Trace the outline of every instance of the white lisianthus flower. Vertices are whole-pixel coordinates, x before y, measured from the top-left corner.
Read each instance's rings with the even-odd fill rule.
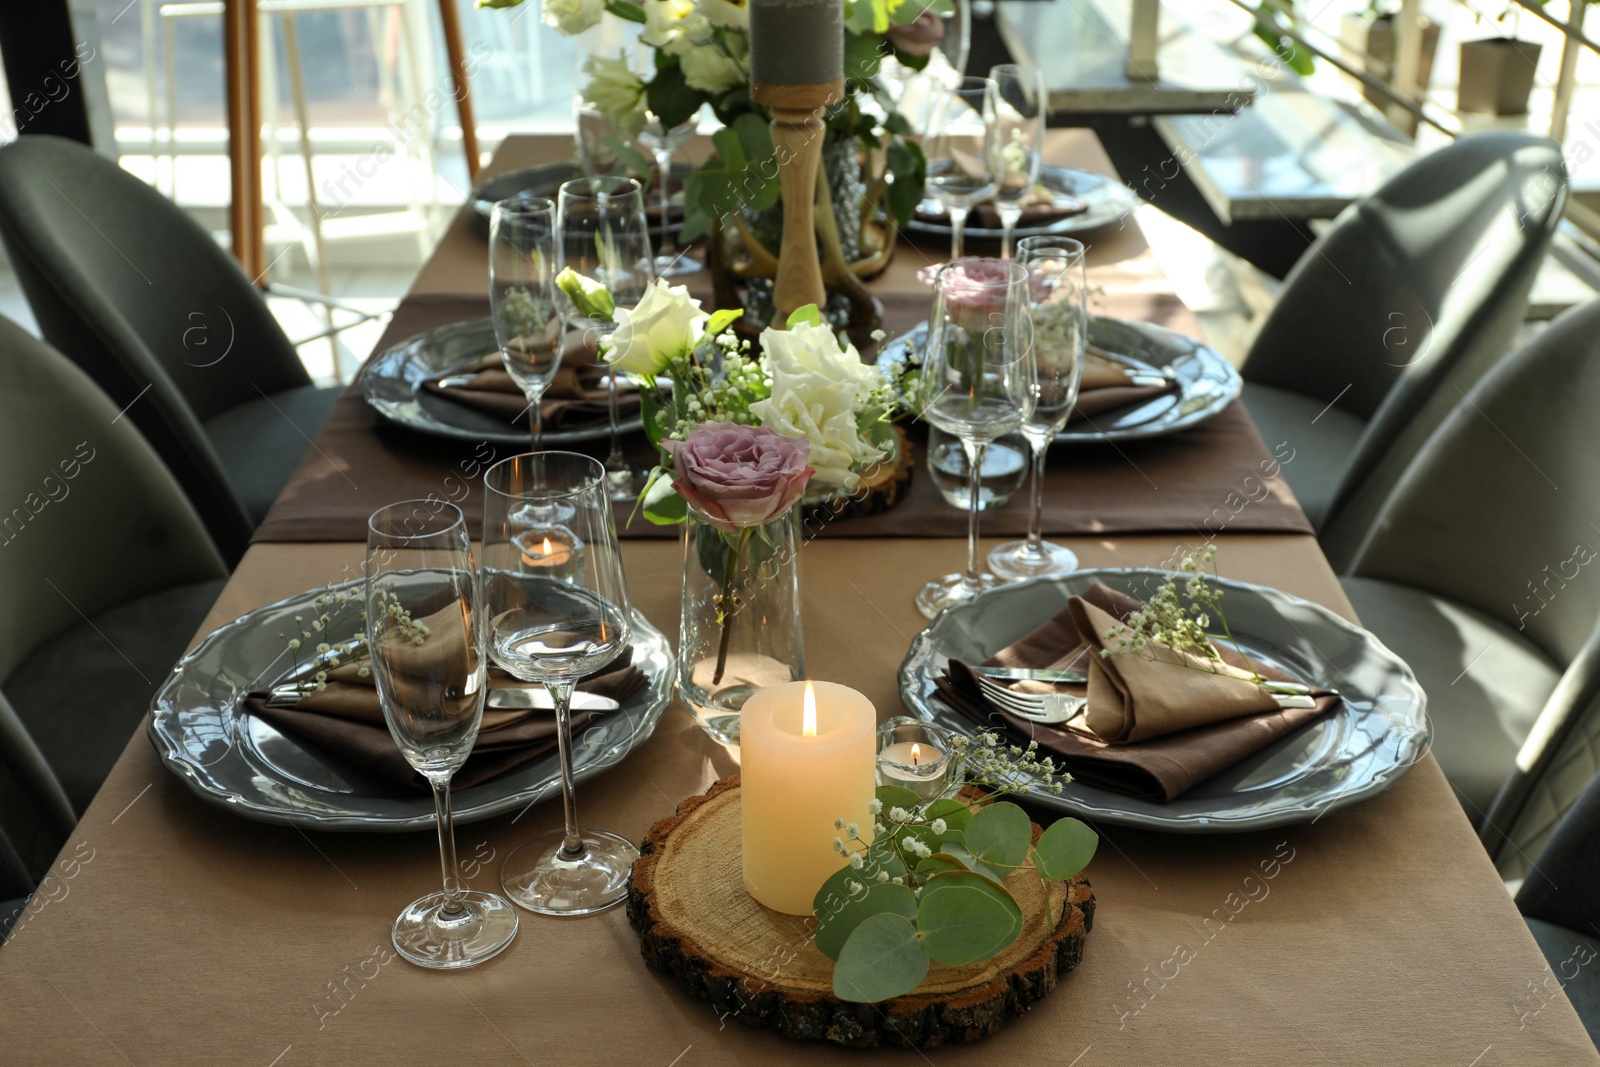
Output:
[[[750,22],[748,0],[694,0],[700,12],[717,25],[743,30],[748,30]]]
[[[679,62],[686,82],[691,88],[712,94],[720,94],[744,84],[748,78],[746,72],[730,53],[713,39],[710,43],[687,48],[680,51]]]
[[[665,279],[656,279],[646,290],[644,296],[634,308],[616,310],[617,328],[603,341],[605,362],[623,372],[649,376],[660,373],[672,359],[690,351],[699,343],[709,316],[700,311],[700,301],[690,297],[686,286],[669,286]]]
[[[695,42],[708,38],[712,32],[711,23],[697,11],[694,0],[645,0],[643,5],[646,21],[639,38],[641,42],[652,47],[675,53]]]
[[[544,23],[569,36],[580,34],[598,24],[605,10],[605,0],[541,0],[541,16]]]
[[[763,425],[785,435],[806,437],[811,443],[809,462],[814,469],[813,482],[851,488],[860,478],[851,468],[877,461],[885,454],[862,435],[857,424],[857,408],[883,379],[880,371],[863,363],[853,345],[842,346],[828,326],[799,323],[788,330],[766,329],[761,336],[764,366],[772,380],[772,397],[750,404],[750,410]]]
[[[583,100],[599,111],[614,124],[626,140],[636,136],[644,124],[646,107],[644,82],[629,67],[626,59],[620,56],[613,58],[595,54],[586,59],[582,69],[590,79],[583,89]]]

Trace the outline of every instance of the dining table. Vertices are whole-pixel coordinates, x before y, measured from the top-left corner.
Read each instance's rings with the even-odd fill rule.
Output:
[[[244,818],[199,799],[162,765],[143,727],[136,731],[0,954],[0,1063],[169,1065],[636,1064],[650,1067],[860,1061],[940,1064],[1433,1064],[1455,1067],[1595,1065],[1600,1058],[1430,754],[1381,795],[1300,823],[1257,832],[1182,834],[1100,824],[1101,847],[1086,872],[1098,903],[1081,962],[1037,1005],[982,1042],[864,1052],[789,1041],[691,998],[642,960],[638,937],[622,907],[578,919],[523,915],[517,940],[499,956],[467,971],[437,972],[411,967],[389,947],[390,922],[403,906],[438,882],[439,847],[434,833],[323,832]],[[1206,424],[1166,440],[1052,450],[1046,533],[1076,551],[1085,567],[1170,566],[1184,550],[1209,540],[1223,576],[1280,589],[1354,620],[1353,610],[1281,476],[1265,495],[1239,493],[1264,456],[1291,465],[1293,442],[1263,442],[1238,402]],[[441,494],[470,507],[481,494],[446,443],[385,427],[354,391],[341,402],[195,637],[256,608],[362,572],[362,524],[374,498]],[[964,515],[909,498],[917,522],[839,518],[798,553],[808,673],[865,693],[882,719],[903,713],[896,671],[924,620],[914,601],[920,586],[962,564]],[[639,840],[682,802],[739,770],[735,752],[711,741],[680,703],[621,764],[577,787],[579,821]],[[1132,217],[1090,235],[1089,281],[1102,311],[1198,332]],[[487,246],[481,221],[462,208],[400,306],[380,349],[485,299]],[[523,840],[562,825],[561,804],[551,800],[455,829],[464,881],[494,889],[502,859]],[[622,541],[632,606],[675,638],[682,569],[681,536],[630,536]],[[918,270],[945,258],[943,244],[904,239],[889,269],[869,286],[902,329],[929,300]],[[571,157],[569,138],[512,135],[499,148],[484,175]],[[1048,160],[1109,175],[1112,167],[1092,131],[1059,128],[1048,138]],[[984,516],[985,548],[1026,526],[1026,500]],[[1450,716],[1449,692],[1434,694],[1433,719]],[[932,493],[919,464],[912,492]]]

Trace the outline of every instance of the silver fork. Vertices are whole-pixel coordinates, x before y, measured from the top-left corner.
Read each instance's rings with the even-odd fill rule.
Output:
[[[1064,694],[1038,694],[1017,692],[996,681],[981,674],[974,674],[982,693],[996,706],[1018,717],[1043,724],[1056,724],[1070,720],[1081,712],[1086,702],[1085,698]]]

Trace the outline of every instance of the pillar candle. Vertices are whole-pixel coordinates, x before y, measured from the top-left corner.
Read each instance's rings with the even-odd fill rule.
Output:
[[[838,818],[861,825],[863,837],[870,840],[871,821],[866,808],[874,793],[876,711],[865,695],[833,682],[808,681],[769,686],[749,698],[742,708],[740,731],[743,877],[746,890],[764,906],[791,915],[811,915],[817,891],[847,860],[832,848]],[[814,710],[808,710],[808,693],[814,693]]]
[[[776,86],[816,85],[834,82],[842,77],[844,37],[843,0],[750,0],[751,81],[755,83]]]

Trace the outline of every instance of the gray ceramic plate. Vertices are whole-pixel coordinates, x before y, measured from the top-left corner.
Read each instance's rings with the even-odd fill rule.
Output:
[[[1123,357],[1130,367],[1144,373],[1167,373],[1177,378],[1181,389],[1142,403],[1131,405],[1070,424],[1055,437],[1057,442],[1086,442],[1131,440],[1161,436],[1187,429],[1219,413],[1239,395],[1243,385],[1238,373],[1219,352],[1191,336],[1156,325],[1092,315],[1089,340],[1098,347]],[[878,362],[901,364],[911,352],[920,352],[925,345],[929,323],[925,321],[883,346]]]
[[[1429,737],[1425,696],[1409,667],[1372,635],[1317,605],[1275,590],[1223,579],[1228,622],[1240,646],[1252,657],[1311,684],[1337,688],[1344,700],[1328,715],[1167,803],[1141,800],[1072,781],[1059,796],[1032,789],[1026,798],[1046,807],[1107,823],[1174,832],[1229,832],[1255,830],[1303,822],[1379,794],[1402,778],[1427,749]],[[1161,584],[1164,572],[1138,569],[1099,569],[1005,586],[945,611],[915,638],[899,672],[902,699],[916,714],[967,734],[973,723],[937,698],[933,683],[951,657],[979,663],[1063,610],[1069,597],[1097,582],[1145,599]]]
[[[317,755],[265,723],[239,711],[243,697],[291,673],[282,632],[292,632],[294,614],[314,614],[310,604],[323,590],[315,590],[255,611],[217,629],[179,662],[154,699],[148,730],[161,761],[202,799],[255,820],[292,823],[307,829],[351,831],[421,831],[435,827],[434,805],[428,795],[404,795],[345,762]],[[635,610],[633,615],[634,663],[649,676],[649,684],[574,737],[575,778],[581,782],[611,768],[647,739],[673,696],[674,659],[666,637]],[[560,793],[558,756],[553,752],[502,777],[452,794],[455,820],[464,823],[519,809]],[[335,640],[354,636],[352,632],[330,634]],[[358,588],[359,582],[333,588]]]
[[[1013,233],[1016,239],[1045,235],[1071,235],[1086,232],[1119,223],[1129,215],[1139,203],[1134,192],[1113,178],[1079,170],[1046,164],[1041,169],[1040,183],[1051,192],[1084,200],[1087,205],[1085,212],[1037,225],[1019,224]],[[923,233],[948,235],[951,231],[948,222],[914,215],[905,229]],[[1003,236],[1003,231],[968,224],[965,230],[966,237],[999,241]]]
[[[434,396],[421,388],[423,380],[471,365],[498,348],[492,320],[486,318],[443,326],[403,341],[368,361],[357,375],[357,382],[365,399],[379,414],[395,423],[425,433],[475,442],[489,442],[525,449],[530,439],[528,431],[507,427],[503,421],[464,405]],[[575,430],[546,430],[542,437],[546,444],[574,443],[608,438],[610,427],[605,421]],[[620,428],[625,434],[643,429],[642,420],[637,414],[621,420]]]

